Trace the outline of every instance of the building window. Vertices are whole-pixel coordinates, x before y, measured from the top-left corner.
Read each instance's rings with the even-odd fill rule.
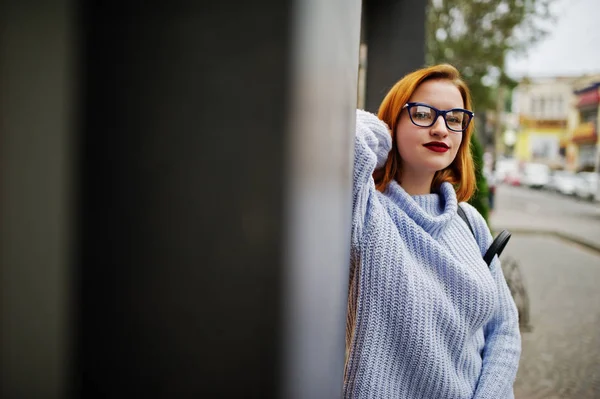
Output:
[[[580,115],[580,119],[581,123],[589,123],[587,122],[595,123],[597,122],[598,112],[596,108],[592,108],[594,109],[581,110]]]
[[[554,160],[560,157],[560,148],[559,141],[558,137],[541,134],[532,133],[530,136],[530,151],[532,155],[533,160],[537,160],[544,161]]]
[[[557,99],[557,112],[562,116],[564,113],[564,100],[562,96],[559,96]]]
[[[581,170],[593,170],[595,164],[596,156],[596,144],[588,144],[579,146],[578,169]]]

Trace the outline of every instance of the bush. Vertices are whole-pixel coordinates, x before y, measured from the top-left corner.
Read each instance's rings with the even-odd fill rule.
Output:
[[[483,147],[477,138],[477,134],[473,134],[471,140],[471,149],[475,166],[477,189],[474,195],[469,202],[472,206],[474,206],[489,224],[489,202],[488,198],[489,192],[487,182],[485,178],[484,171]]]

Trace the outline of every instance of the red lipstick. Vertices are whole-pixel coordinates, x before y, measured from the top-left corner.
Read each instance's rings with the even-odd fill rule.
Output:
[[[435,142],[431,142],[424,144],[425,147],[430,150],[435,152],[442,153],[446,152],[449,150],[449,146],[446,144],[442,142],[437,142],[433,141]]]

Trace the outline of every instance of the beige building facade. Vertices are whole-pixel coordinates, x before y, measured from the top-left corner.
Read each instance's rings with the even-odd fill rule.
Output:
[[[516,141],[514,149],[514,155],[520,162],[535,162],[544,163],[554,168],[563,168],[566,162],[566,158],[568,131],[568,123],[574,97],[573,88],[574,78],[564,77],[556,78],[530,79],[523,79],[513,92],[513,113],[517,115],[518,120]]]
[[[573,91],[574,96],[569,120],[567,156],[566,168],[573,171],[600,171],[600,143],[598,133],[598,127],[600,124],[600,74],[583,77],[574,82]]]

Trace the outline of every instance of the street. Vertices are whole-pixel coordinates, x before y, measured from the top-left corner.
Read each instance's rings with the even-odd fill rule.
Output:
[[[522,187],[513,187],[505,185],[497,187],[496,206],[491,218],[491,225],[496,231],[506,227],[516,232],[551,232],[600,249],[600,203],[585,201],[542,190],[535,190]]]
[[[590,248],[600,248],[600,204],[585,202],[551,193],[516,187],[502,186],[497,189],[497,205],[490,222],[494,229],[507,228],[515,233],[502,256],[503,260],[512,257],[519,263],[529,298],[531,331],[522,333],[523,350],[515,388],[516,399],[589,398],[600,398],[600,287],[600,252]]]

